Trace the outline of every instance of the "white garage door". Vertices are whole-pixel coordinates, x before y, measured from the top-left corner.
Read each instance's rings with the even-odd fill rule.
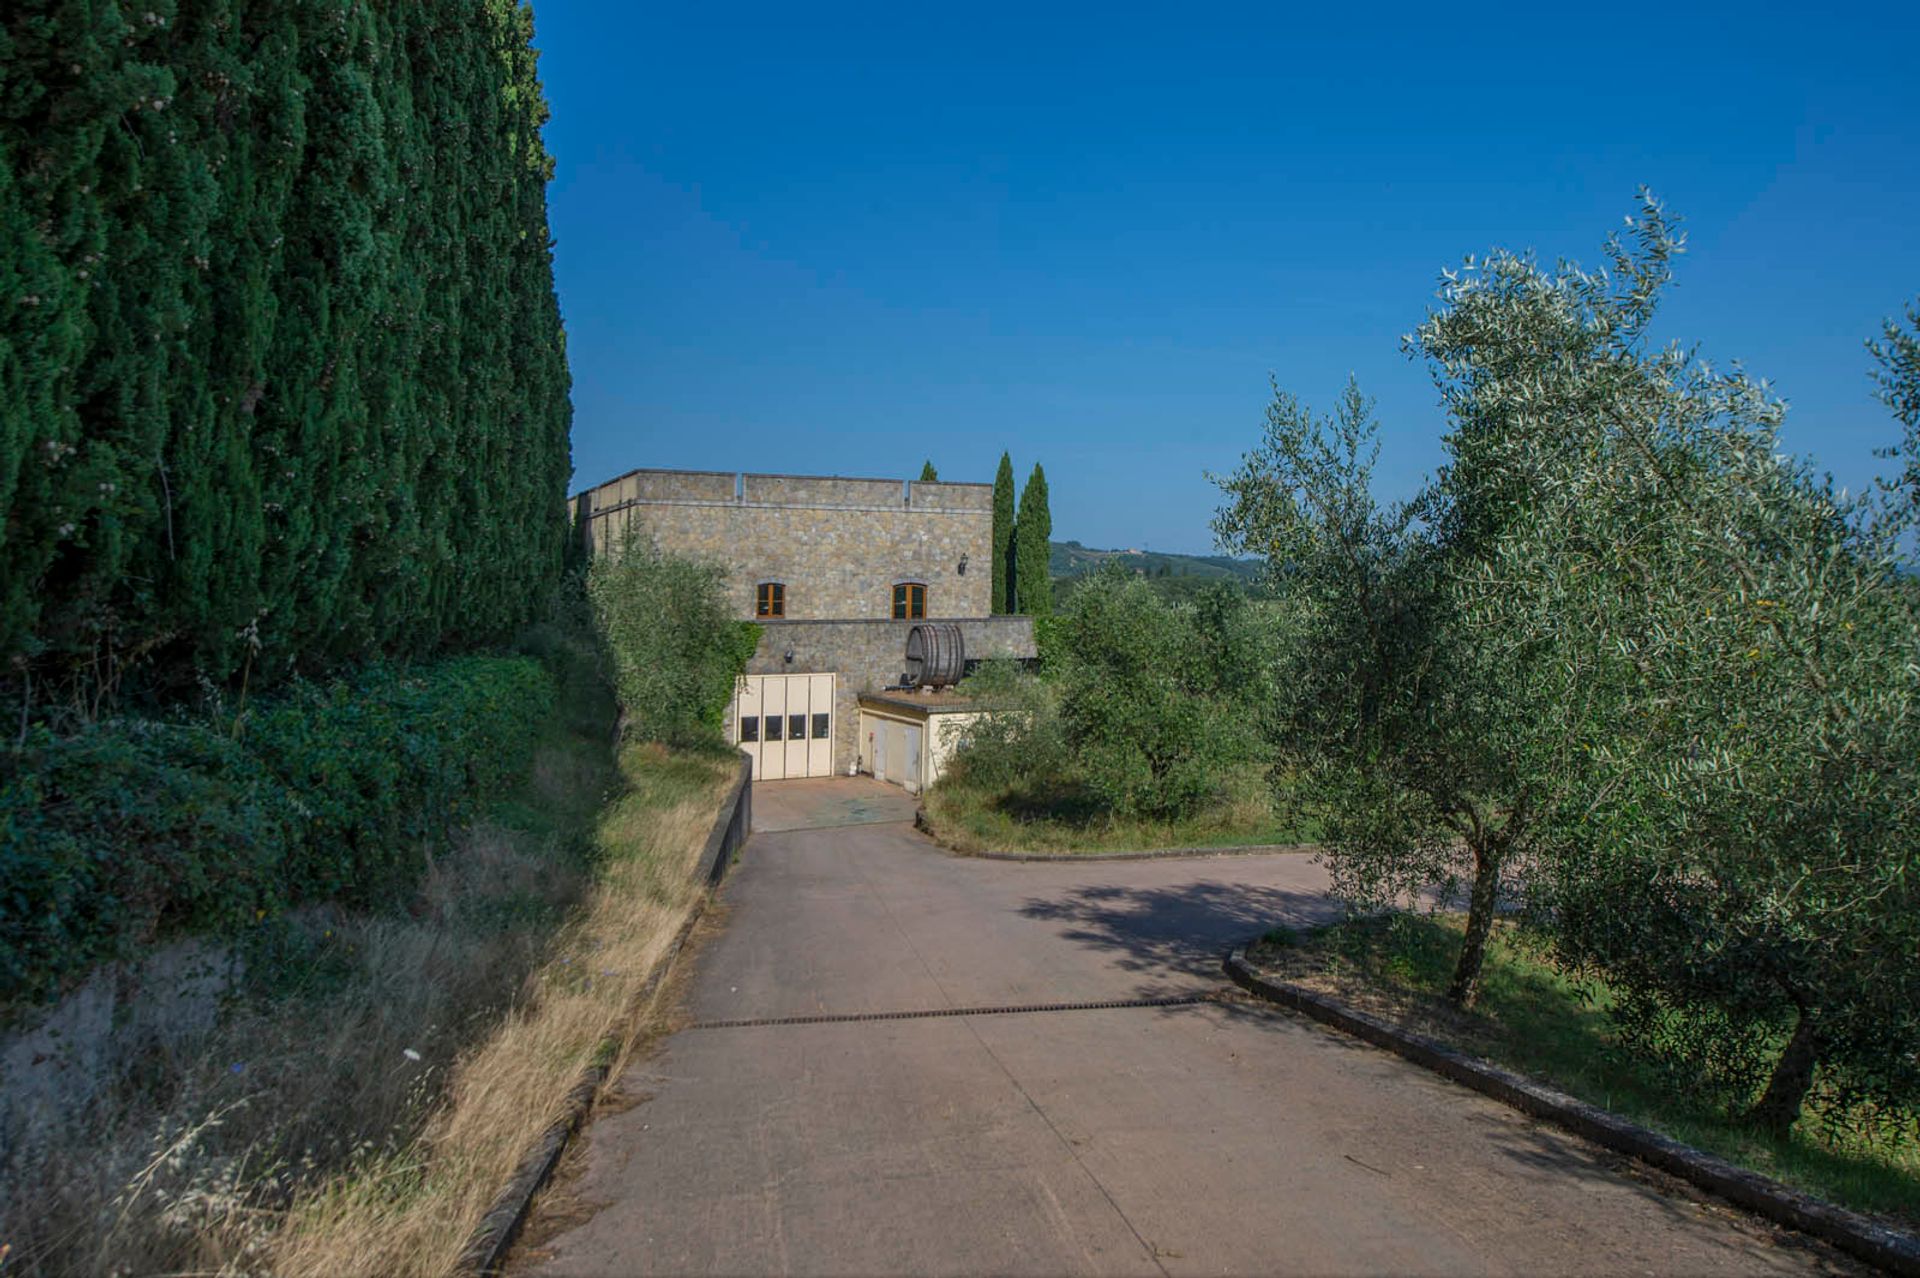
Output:
[[[903,787],[914,794],[920,791],[924,767],[922,757],[922,726],[864,713],[860,719],[863,759],[874,777]]]
[[[756,781],[833,776],[834,704],[836,676],[832,674],[742,675],[736,694],[733,737],[739,748],[753,758],[753,776]]]

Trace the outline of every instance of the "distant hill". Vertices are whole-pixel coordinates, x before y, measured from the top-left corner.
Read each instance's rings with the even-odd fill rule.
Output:
[[[1195,556],[1130,549],[1108,550],[1089,548],[1076,541],[1051,542],[1050,572],[1056,579],[1082,576],[1109,561],[1117,561],[1124,566],[1150,578],[1162,577],[1210,579],[1236,579],[1247,585],[1256,584],[1261,566],[1255,561],[1235,559],[1227,556]]]

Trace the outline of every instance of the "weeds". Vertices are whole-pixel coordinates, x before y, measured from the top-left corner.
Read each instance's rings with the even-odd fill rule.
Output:
[[[732,757],[631,746],[609,757],[607,693],[583,667],[563,684],[562,704],[536,740],[526,775],[435,857],[403,911],[372,915],[327,905],[265,920],[229,947],[193,942],[101,972],[43,1019],[0,1045],[8,1083],[0,1099],[0,1247],[7,1276],[126,1273],[447,1274],[471,1228],[586,1062],[618,1024],[702,889],[691,873],[733,769]]]
[[[1315,832],[1311,821],[1283,810],[1274,800],[1262,768],[1248,766],[1224,783],[1219,798],[1179,820],[1117,815],[1074,781],[1021,780],[997,789],[971,784],[963,777],[948,778],[930,789],[924,800],[925,817],[940,842],[963,851],[1102,852],[1178,847],[1239,846],[1309,841]]]

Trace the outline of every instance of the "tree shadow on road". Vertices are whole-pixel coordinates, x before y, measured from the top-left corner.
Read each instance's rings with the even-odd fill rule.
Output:
[[[1169,886],[1141,888],[1107,885],[1073,887],[1055,896],[1030,898],[1019,910],[1023,917],[1058,924],[1060,937],[1088,947],[1116,951],[1115,964],[1131,972],[1217,976],[1224,953],[1277,925],[1293,927],[1313,926],[1340,917],[1343,907],[1322,893],[1253,885],[1203,881]]]

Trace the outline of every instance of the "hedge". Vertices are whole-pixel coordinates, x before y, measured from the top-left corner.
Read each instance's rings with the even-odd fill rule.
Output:
[[[33,728],[19,749],[0,753],[0,1007],[48,998],[94,964],[187,932],[231,933],[301,902],[331,899],[365,907],[401,900],[426,867],[425,850],[473,813],[476,801],[524,769],[535,727],[554,708],[554,681],[540,662],[526,658],[467,657],[420,668],[378,667],[327,685],[296,684],[270,703],[237,719],[185,721],[104,720],[66,738]]]
[[[164,694],[208,680],[252,685],[386,657],[407,659],[505,636],[540,609],[563,561],[570,387],[552,272],[545,189],[551,175],[529,9],[510,0],[141,0],[8,0],[0,14],[0,702],[31,692],[34,712],[91,680]]]

